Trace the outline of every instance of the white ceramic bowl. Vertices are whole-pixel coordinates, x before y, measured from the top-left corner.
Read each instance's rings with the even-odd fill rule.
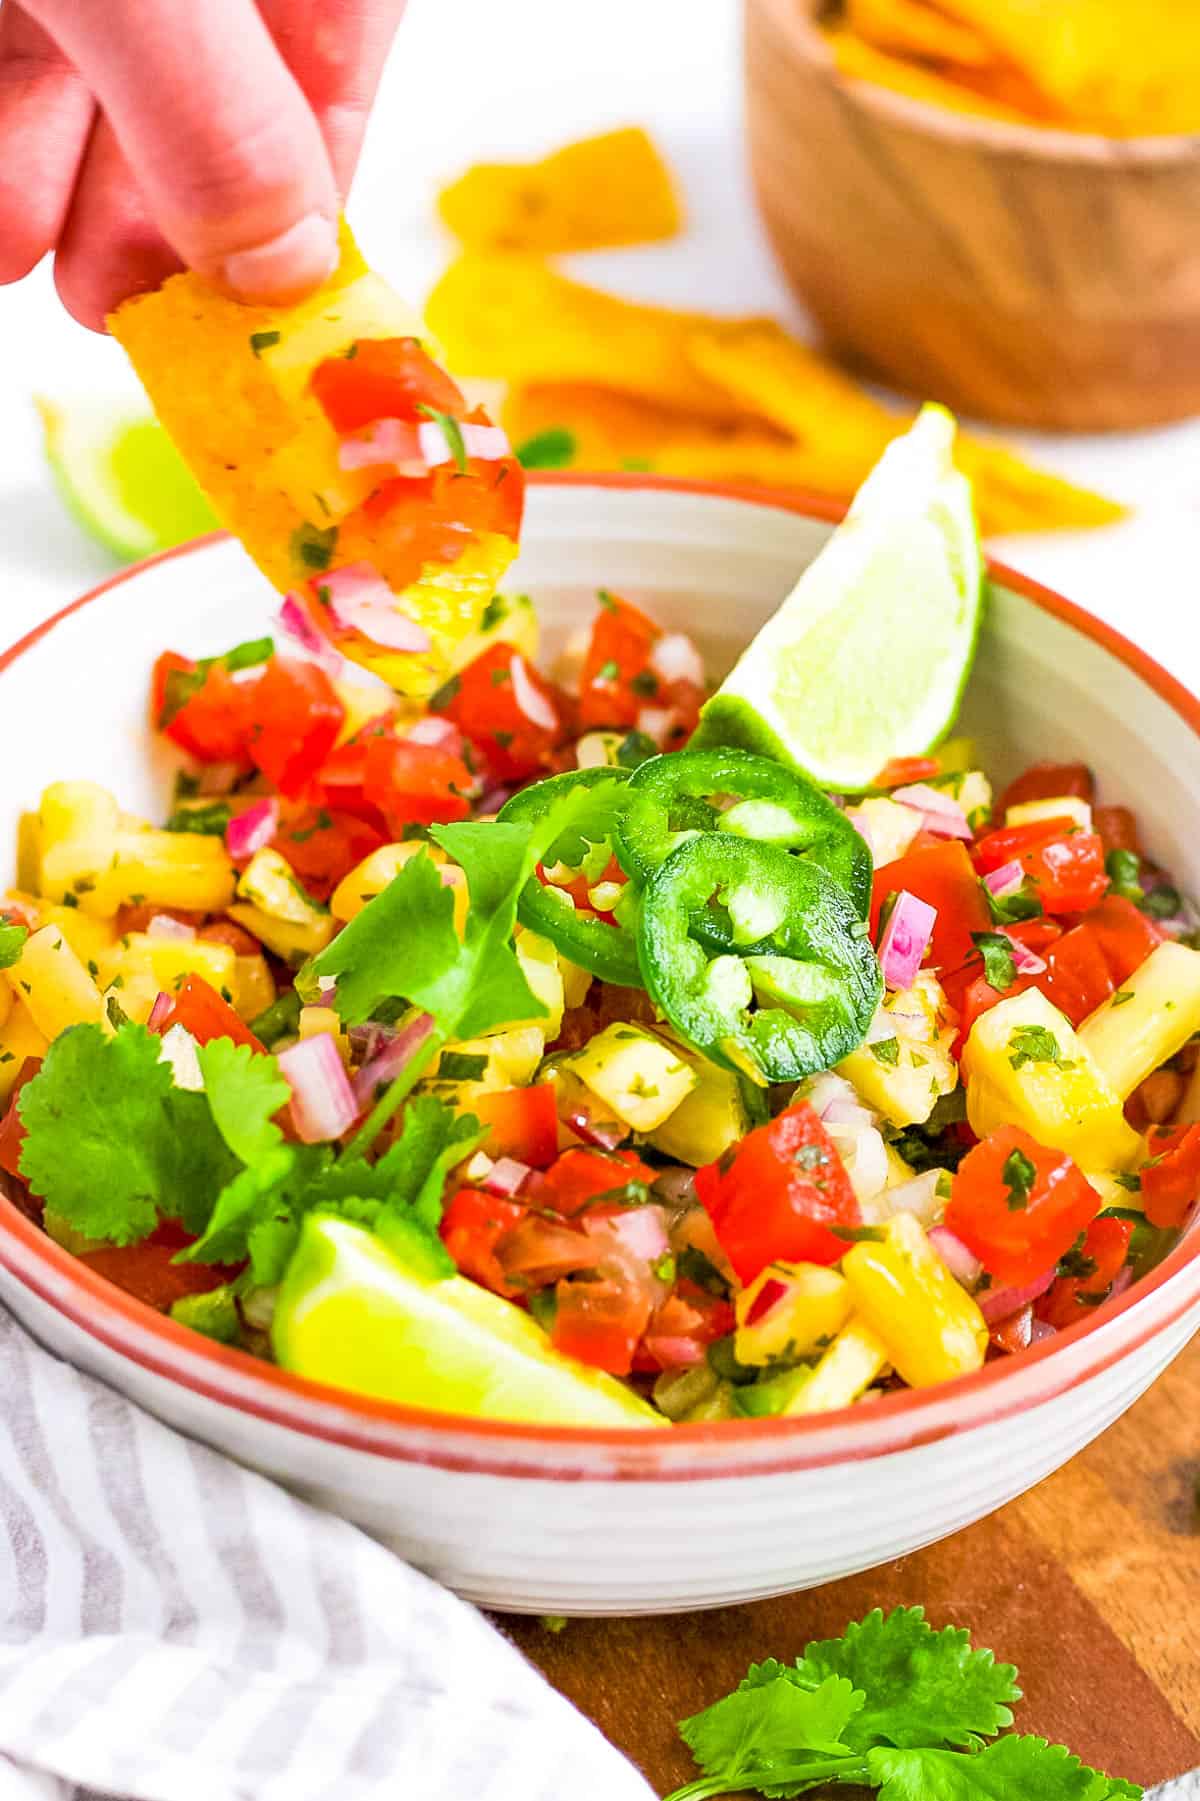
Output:
[[[938,1389],[894,1394],[866,1407],[818,1418],[702,1424],[663,1432],[524,1427],[407,1410],[324,1389],[193,1335],[109,1286],[0,1200],[0,1296],[43,1342],[176,1425],[362,1524],[463,1594],[501,1608],[570,1614],[654,1612],[729,1603],[816,1584],[895,1558],[978,1519],[1061,1465],[1133,1402],[1200,1326],[1200,1241],[1195,1233],[1146,1281],[1055,1340]],[[127,806],[158,812],[166,801],[165,767],[145,724],[148,668],[162,647],[207,654],[264,629],[275,603],[236,545],[216,538],[118,576],[0,659],[0,755],[9,774],[0,815],[0,843],[12,843],[17,816],[48,781],[86,774],[112,785]],[[1145,656],[1085,614],[1021,578],[1001,571],[964,717],[1000,777],[1041,756],[1091,761],[1108,796],[1136,806],[1149,844],[1191,890],[1200,889],[1200,704]],[[598,584],[628,593],[665,623],[693,632],[718,671],[776,605],[825,538],[832,513],[817,506],[632,477],[547,479],[533,488],[517,581],[537,599],[550,648],[589,613]]]

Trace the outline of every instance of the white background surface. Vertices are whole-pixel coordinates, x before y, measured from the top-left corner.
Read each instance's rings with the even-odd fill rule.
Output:
[[[577,273],[630,295],[733,312],[768,310],[801,322],[757,229],[745,175],[740,126],[741,79],[737,0],[411,0],[379,102],[350,211],[367,255],[410,298],[421,301],[449,252],[431,211],[435,185],[479,157],[532,155],[593,129],[638,121],[652,128],[686,190],[690,229],[673,244],[572,259]],[[1138,506],[1133,521],[1101,532],[996,541],[996,552],[1106,617],[1200,687],[1200,423],[1121,438],[1018,439],[1063,472],[1093,483]],[[50,270],[43,265],[25,284],[0,292],[0,639],[9,641],[113,567],[63,516],[44,470],[31,392],[61,397],[119,392],[130,382],[119,350],[74,326],[57,305]]]

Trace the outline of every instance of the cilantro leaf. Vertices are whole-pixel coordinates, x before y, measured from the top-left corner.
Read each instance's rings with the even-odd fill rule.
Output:
[[[1038,1737],[1009,1735],[973,1755],[938,1749],[873,1749],[866,1754],[871,1783],[880,1787],[880,1801],[1011,1801],[1018,1796],[1036,1797],[1038,1801],[1107,1801],[1121,1795],[1141,1796],[1142,1790],[1086,1767],[1064,1747],[1052,1745]]]
[[[898,1038],[894,1035],[889,1038],[870,1042],[867,1047],[876,1061],[883,1065],[891,1067],[898,1067],[899,1063],[900,1048]]]
[[[1043,1026],[1019,1027],[1011,1033],[1008,1040],[1009,1062],[1014,1070],[1018,1070],[1027,1063],[1049,1063],[1064,1070],[1074,1067],[1074,1061],[1063,1059],[1062,1050],[1055,1035]]]
[[[994,989],[1001,992],[1012,986],[1016,979],[1016,966],[1012,941],[1001,932],[978,932],[972,934],[972,938],[983,959],[985,981]]]
[[[799,1687],[784,1675],[763,1683],[740,1688],[702,1712],[682,1722],[678,1729],[710,1783],[719,1781],[721,1788],[696,1784],[696,1792],[717,1794],[751,1785],[769,1795],[797,1794],[806,1784],[804,1763],[825,1767],[830,1759],[848,1756],[845,1731],[864,1699],[845,1678],[830,1677],[812,1692]],[[815,1780],[823,1780],[827,1770],[818,1767]]]
[[[948,1626],[938,1633],[925,1620],[923,1608],[898,1608],[886,1617],[879,1609],[847,1627],[843,1638],[811,1643],[796,1666],[797,1678],[812,1687],[832,1674],[844,1676],[867,1695],[863,1710],[855,1716],[849,1737],[856,1751],[880,1743],[908,1746],[946,1745],[970,1749],[1012,1723],[1010,1703],[1020,1698],[1014,1666],[997,1664],[991,1651],[972,1649],[968,1632]]]
[[[254,1051],[247,1045],[237,1045],[229,1038],[218,1038],[198,1047],[197,1055],[212,1116],[227,1145],[246,1165],[262,1160],[283,1143],[283,1133],[271,1117],[288,1103],[292,1093],[274,1058]]]
[[[161,1059],[161,1041],[144,1027],[127,1023],[110,1036],[93,1023],[71,1027],[50,1045],[39,1074],[22,1090],[17,1107],[27,1134],[21,1150],[21,1170],[33,1193],[84,1236],[121,1246],[138,1242],[154,1230],[161,1214],[181,1218],[188,1230],[199,1230],[220,1188],[236,1172],[236,1163],[215,1126],[204,1096],[174,1088],[170,1065]]]
[[[1022,922],[1042,916],[1044,911],[1042,903],[1032,882],[1027,879],[1015,892],[1004,895],[995,895],[987,888],[986,883],[982,884],[984,896],[993,922],[1000,926]]]
[[[557,469],[566,467],[573,461],[578,449],[577,439],[571,431],[562,427],[550,427],[528,438],[515,448],[515,455],[525,469]]]
[[[1027,1208],[1037,1174],[1036,1167],[1030,1158],[1015,1146],[1006,1159],[1002,1168],[1002,1179],[1007,1188],[1006,1201],[1009,1212]]]
[[[9,922],[0,923],[0,968],[9,968],[16,964],[20,957],[30,930],[26,926]]]

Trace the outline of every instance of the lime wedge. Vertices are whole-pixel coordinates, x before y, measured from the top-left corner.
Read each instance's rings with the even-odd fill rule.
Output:
[[[43,425],[47,458],[63,500],[87,532],[124,560],[133,560],[203,534],[218,525],[210,507],[161,425],[149,414],[121,413],[87,402],[61,407],[40,396],[35,399]]]
[[[536,1321],[514,1305],[460,1276],[428,1281],[416,1275],[365,1228],[331,1217],[309,1216],[281,1287],[273,1325],[273,1343],[278,1364],[303,1376],[350,1390],[415,1406],[512,1421],[603,1426],[665,1426],[667,1421],[619,1380],[558,1354]]]
[[[692,746],[741,745],[797,768],[828,788],[851,791],[864,789],[890,757],[923,753],[947,732],[955,716],[974,654],[983,598],[983,568],[970,484],[952,465],[955,421],[943,408],[927,405],[909,432],[892,443],[857,495],[845,521],[802,576],[777,613],[762,627],[704,710]]]

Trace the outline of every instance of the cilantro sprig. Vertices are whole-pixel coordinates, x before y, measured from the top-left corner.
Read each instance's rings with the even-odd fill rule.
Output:
[[[972,1648],[967,1632],[950,1627],[936,1633],[919,1608],[899,1608],[886,1618],[879,1609],[848,1628],[841,1638],[812,1643],[791,1667],[771,1660],[751,1667],[738,1689],[679,1727],[704,1774],[675,1792],[668,1801],[700,1801],[750,1788],[768,1797],[792,1797],[827,1784],[848,1784],[878,1789],[882,1801],[1009,1801],[1018,1794],[1042,1801],[1139,1801],[1143,1789],[1086,1767],[1066,1749],[1031,1735],[1001,1734],[1013,1723],[1011,1704],[1021,1698],[1014,1667],[996,1663],[991,1652]]]

